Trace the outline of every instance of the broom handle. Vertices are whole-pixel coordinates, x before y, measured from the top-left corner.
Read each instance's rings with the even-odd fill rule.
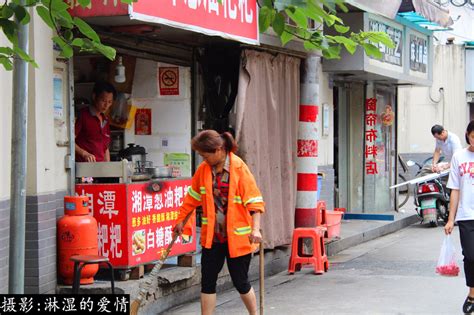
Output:
[[[263,237],[262,230],[260,230],[260,231],[262,235],[262,239],[259,246],[259,280],[260,308],[260,315],[264,315],[264,297],[265,293],[264,282],[264,252]]]

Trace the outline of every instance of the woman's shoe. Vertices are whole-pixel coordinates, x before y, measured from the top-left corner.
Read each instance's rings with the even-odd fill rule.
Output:
[[[465,314],[469,314],[474,313],[474,298],[468,296],[465,301],[463,305],[463,311]]]

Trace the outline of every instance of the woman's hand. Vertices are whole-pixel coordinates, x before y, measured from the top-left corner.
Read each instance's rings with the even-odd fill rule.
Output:
[[[173,230],[177,235],[181,235],[183,232],[183,222],[180,222],[176,224]]]
[[[444,230],[446,235],[451,234],[452,230],[453,232],[454,225],[454,221],[450,220],[449,219],[444,228]]]
[[[96,157],[92,154],[86,151],[84,151],[84,154],[83,152],[82,156],[87,162],[96,162]]]
[[[259,228],[254,228],[249,236],[250,242],[253,243],[260,243],[262,240],[262,236]]]

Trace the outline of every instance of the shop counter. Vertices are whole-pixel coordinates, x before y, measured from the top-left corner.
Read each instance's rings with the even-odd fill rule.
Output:
[[[178,214],[178,210],[191,183],[191,178],[172,178],[168,179],[159,179],[141,182],[105,184],[76,184],[76,194],[89,196],[90,208],[92,214],[98,222],[98,244],[99,254],[109,258],[114,268],[127,269],[140,265],[156,262],[160,258],[162,253],[171,242],[173,235],[172,229]],[[190,240],[185,241],[179,236],[169,256],[173,256],[196,251],[196,241],[195,228]]]

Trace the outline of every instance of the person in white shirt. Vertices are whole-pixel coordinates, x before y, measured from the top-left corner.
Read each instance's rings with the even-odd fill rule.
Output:
[[[462,149],[461,141],[457,135],[451,132],[448,132],[443,126],[439,125],[434,125],[431,129],[431,133],[436,140],[436,144],[434,154],[433,153],[432,170],[434,172],[439,172],[450,167],[450,163],[453,155],[456,151]],[[441,154],[443,154],[445,158],[445,162],[448,162],[448,164],[444,163],[443,165],[438,164]]]
[[[455,220],[459,228],[462,251],[464,258],[464,267],[466,284],[469,288],[469,293],[464,303],[463,308],[464,313],[474,313],[474,120],[468,124],[466,132],[466,141],[469,145],[467,148],[457,151],[454,155],[451,161],[451,168],[447,187],[451,189],[449,212],[449,217],[444,229],[446,234],[450,234],[454,227]]]

